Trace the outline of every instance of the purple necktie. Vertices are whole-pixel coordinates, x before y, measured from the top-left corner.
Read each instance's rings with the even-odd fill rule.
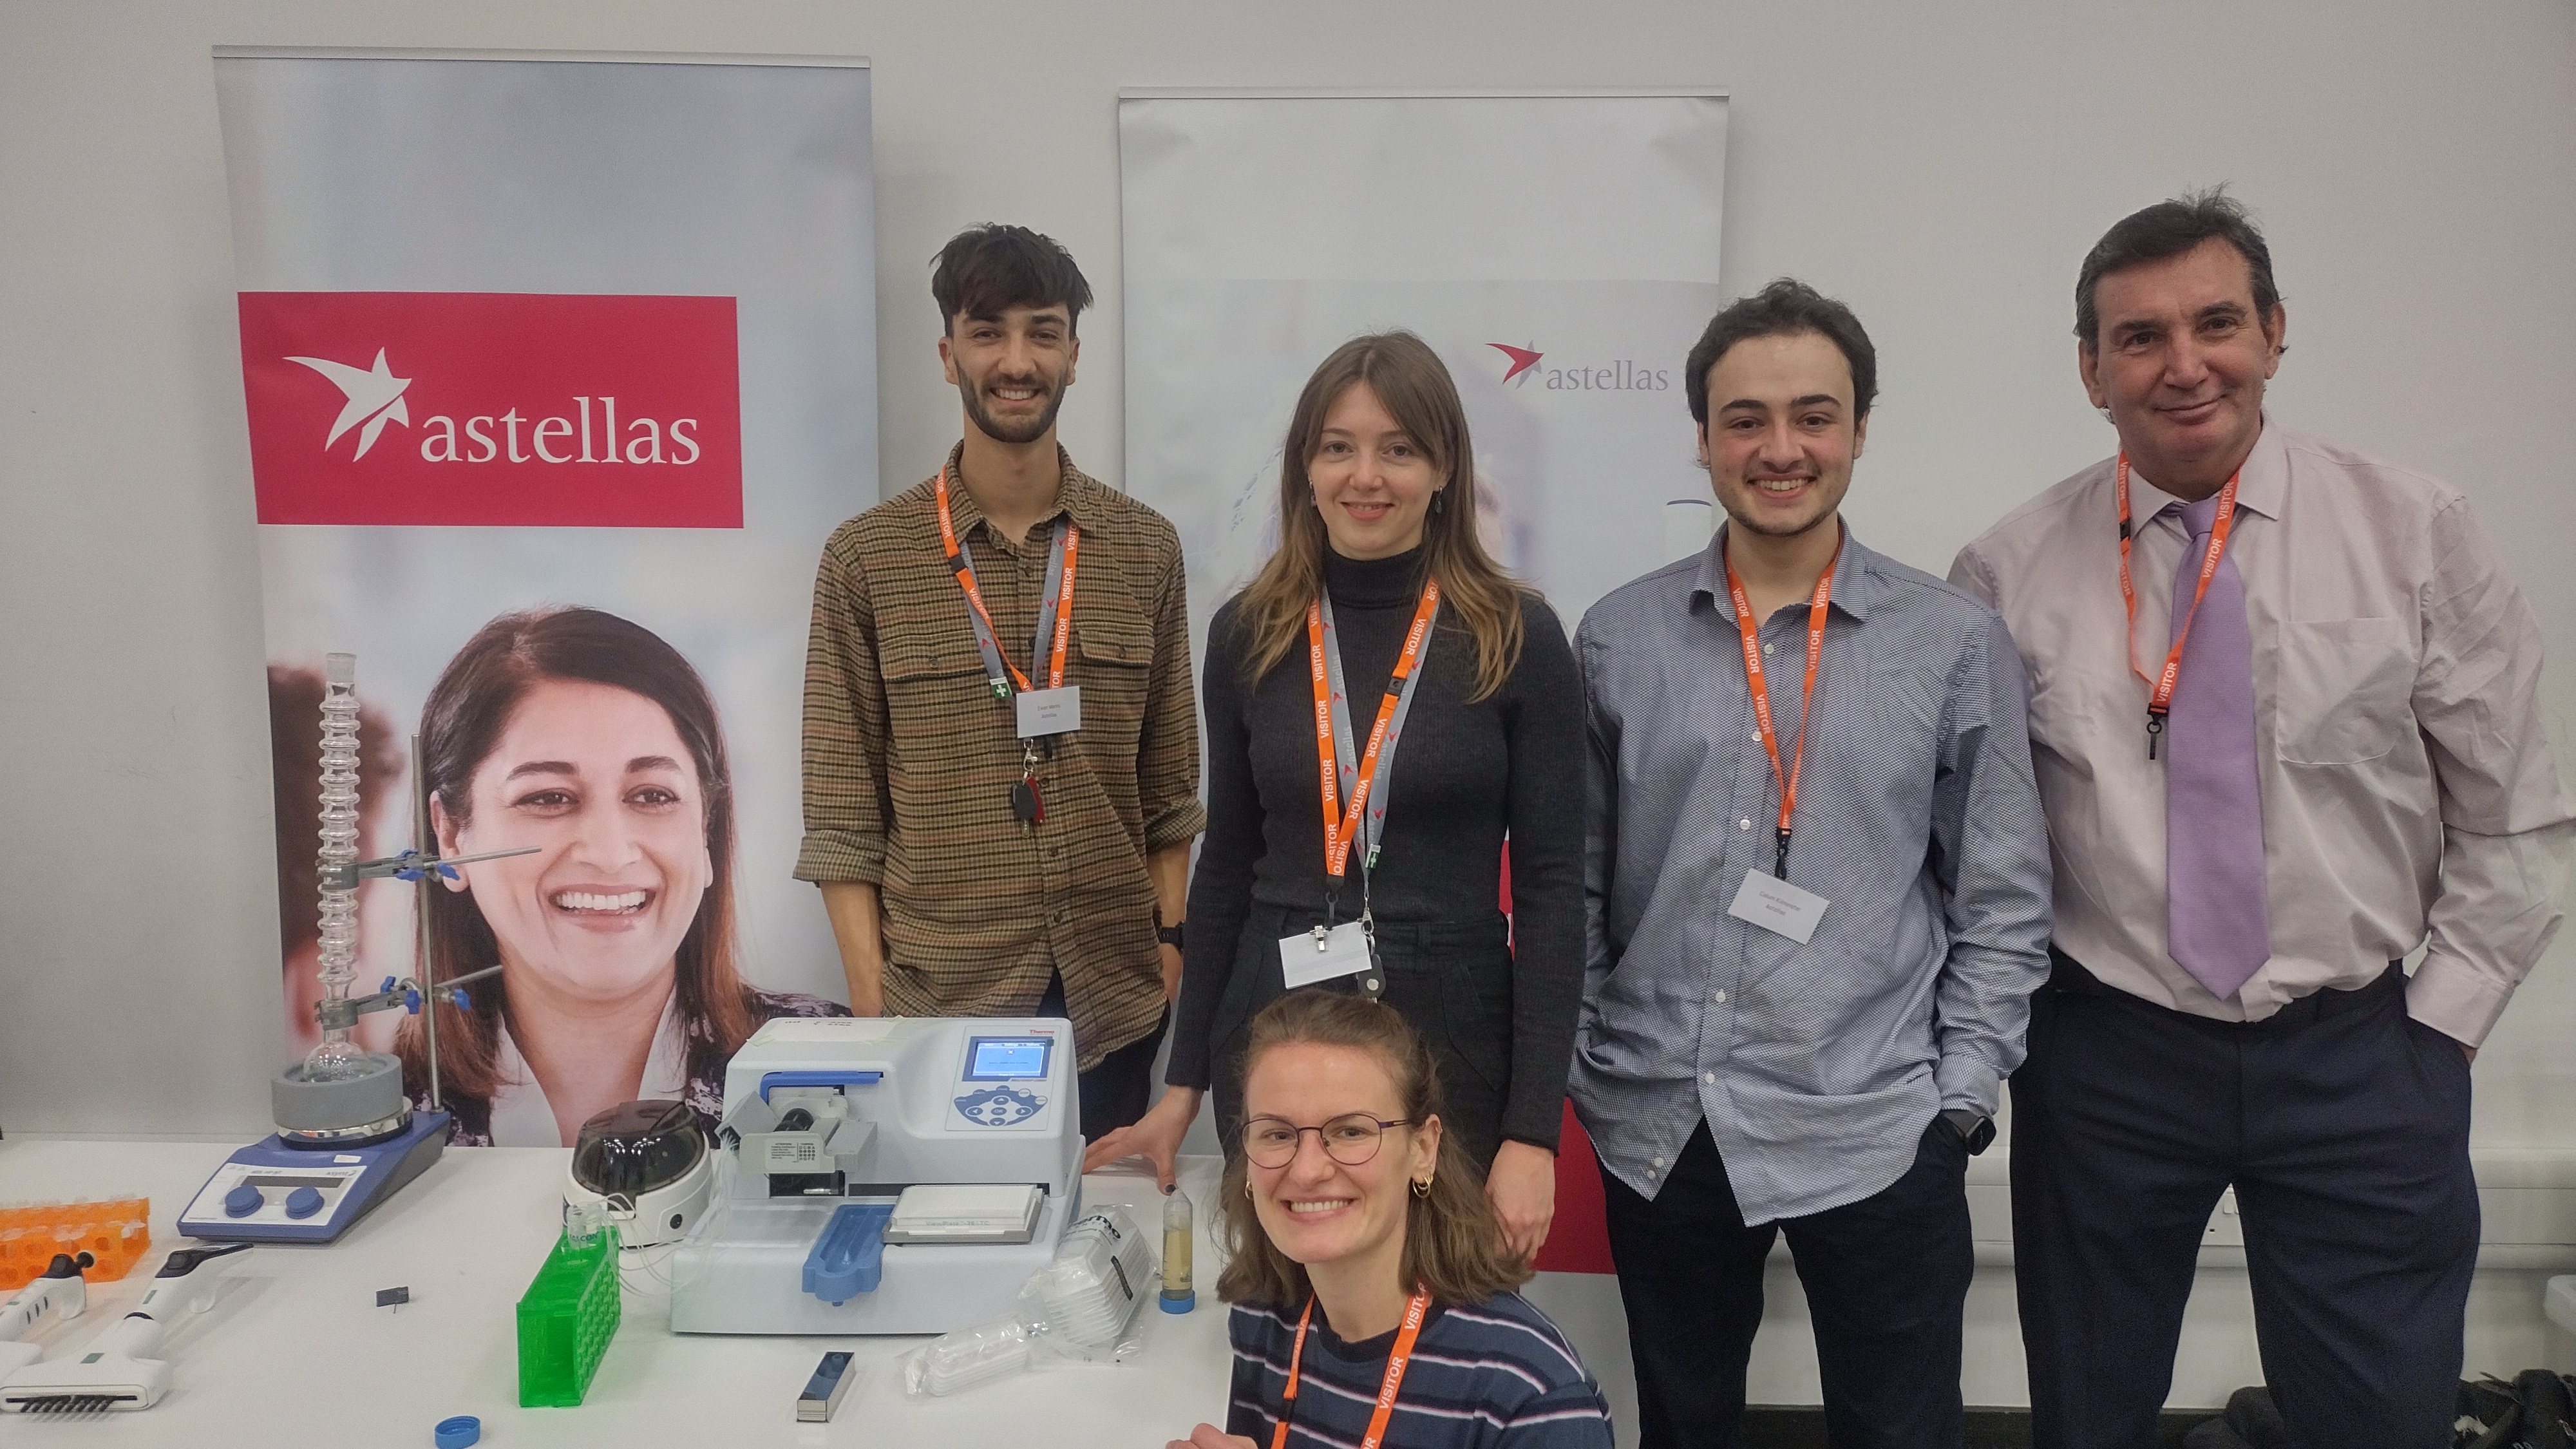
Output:
[[[2217,998],[2230,998],[2270,956],[2262,810],[2257,771],[2251,644],[2242,580],[2231,553],[2223,556],[2195,616],[2191,612],[2200,569],[2214,524],[2218,499],[2213,496],[2185,506],[2181,514],[2192,536],[2174,578],[2172,633],[2192,622],[2165,731],[2169,955]]]

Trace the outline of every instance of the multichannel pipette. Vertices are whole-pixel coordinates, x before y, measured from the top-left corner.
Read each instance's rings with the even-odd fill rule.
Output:
[[[204,1312],[213,1305],[211,1275],[199,1276],[205,1263],[248,1250],[247,1243],[217,1247],[186,1249],[171,1252],[138,1306],[74,1357],[23,1366],[0,1381],[0,1413],[20,1413],[62,1418],[144,1410],[154,1406],[167,1391],[171,1377],[168,1362],[151,1356],[163,1337],[163,1320],[181,1296],[189,1297],[191,1311]]]

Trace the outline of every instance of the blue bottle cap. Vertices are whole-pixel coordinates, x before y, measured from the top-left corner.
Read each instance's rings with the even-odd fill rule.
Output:
[[[479,1418],[472,1416],[456,1416],[440,1421],[434,1428],[434,1440],[439,1449],[466,1449],[479,1441],[481,1429]]]
[[[1169,1314],[1186,1314],[1194,1310],[1196,1296],[1194,1290],[1176,1296],[1168,1292],[1161,1294],[1158,1301],[1162,1312]]]

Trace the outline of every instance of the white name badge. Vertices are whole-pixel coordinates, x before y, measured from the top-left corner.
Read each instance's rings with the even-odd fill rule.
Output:
[[[1320,937],[1311,932],[1280,938],[1279,945],[1286,988],[1292,990],[1331,979],[1363,973],[1371,968],[1368,943],[1361,925],[1354,920],[1334,927]]]
[[[1758,869],[1749,870],[1727,911],[1729,915],[1802,944],[1808,943],[1829,903],[1826,899],[1803,890]]]
[[[1015,697],[1018,737],[1027,739],[1078,731],[1081,725],[1080,686],[1065,686],[1060,688],[1020,692]]]

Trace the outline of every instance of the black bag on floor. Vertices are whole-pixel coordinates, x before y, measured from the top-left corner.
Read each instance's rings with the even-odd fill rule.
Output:
[[[2544,1369],[2520,1372],[2510,1383],[2493,1377],[2461,1383],[2457,1408],[2463,1424],[2455,1442],[2459,1449],[2576,1449],[2576,1391],[2569,1379]]]
[[[2241,1388],[2232,1394],[2221,1415],[2192,1428],[2184,1439],[2184,1449],[2280,1449],[2286,1438],[2283,1421],[2266,1388],[2256,1386]]]

